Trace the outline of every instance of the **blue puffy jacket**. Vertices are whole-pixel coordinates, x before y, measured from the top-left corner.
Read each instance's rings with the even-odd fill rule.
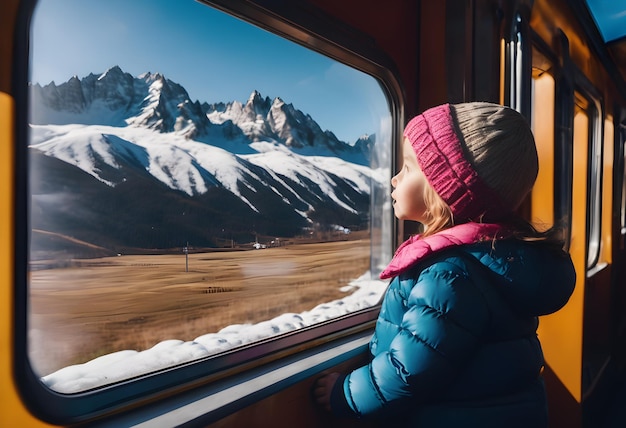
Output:
[[[573,291],[575,283],[575,271],[569,255],[540,244],[509,239],[501,241],[458,246],[434,254],[393,279],[386,293],[370,347],[372,358],[369,364],[354,371],[345,377],[339,407],[358,416],[375,415],[383,416],[387,426],[395,426],[391,421],[396,420],[404,426],[437,427],[547,427],[546,398],[541,376],[544,360],[537,334],[538,316],[555,312],[566,303]]]

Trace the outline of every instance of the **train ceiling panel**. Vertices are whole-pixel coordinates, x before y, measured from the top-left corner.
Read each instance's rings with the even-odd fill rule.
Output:
[[[587,5],[593,18],[605,42],[609,43],[625,37],[626,35],[626,0],[586,0]]]
[[[610,55],[622,76],[626,81],[626,0],[584,0],[587,8],[603,40]]]

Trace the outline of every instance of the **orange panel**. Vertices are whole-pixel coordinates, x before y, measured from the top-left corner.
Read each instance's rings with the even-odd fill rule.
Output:
[[[0,91],[0,326],[2,333],[0,340],[0,427],[23,427],[46,426],[31,415],[24,406],[15,386],[12,367],[13,349],[13,340],[12,336],[13,328],[13,262],[14,258],[13,249],[13,181],[14,167],[13,162],[14,156],[13,152],[14,142],[12,133],[13,123],[13,99],[7,94]]]

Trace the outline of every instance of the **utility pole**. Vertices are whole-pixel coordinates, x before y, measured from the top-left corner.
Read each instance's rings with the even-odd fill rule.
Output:
[[[186,260],[186,272],[188,272],[188,251],[189,253],[188,246],[188,241],[186,245],[183,249],[184,254],[185,252]]]

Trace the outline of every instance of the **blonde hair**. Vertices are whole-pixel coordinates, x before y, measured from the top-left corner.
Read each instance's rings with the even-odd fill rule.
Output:
[[[422,235],[424,237],[432,235],[440,231],[453,226],[454,222],[453,214],[451,209],[429,184],[425,186],[422,194],[426,209],[427,222],[422,223],[425,229]]]
[[[427,220],[422,223],[424,230],[421,236],[425,237],[433,235],[441,231],[455,226],[454,216],[450,207],[435,191],[428,183],[424,188],[422,196],[426,207],[426,214]],[[526,241],[544,241],[559,249],[563,249],[565,244],[565,239],[564,237],[565,229],[561,221],[545,231],[539,231],[529,222],[517,214],[514,214],[503,220],[502,223],[514,229],[513,237],[519,240]]]

